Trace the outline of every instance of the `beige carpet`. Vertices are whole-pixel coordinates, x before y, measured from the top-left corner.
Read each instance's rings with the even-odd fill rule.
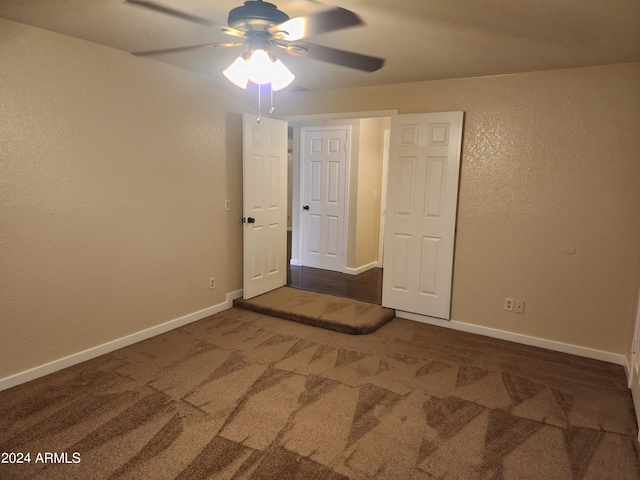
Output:
[[[4,392],[0,392],[0,452],[31,452],[32,464],[0,464],[0,479],[158,480],[163,479],[327,479],[590,480],[638,480],[640,473],[632,403],[622,367],[439,328],[396,318],[370,335],[352,336],[234,308],[217,315]],[[37,452],[79,454],[79,464],[33,463]]]
[[[288,287],[282,287],[272,291],[248,300],[238,299],[234,300],[234,306],[245,309],[344,333],[353,334],[368,334],[375,331],[394,317],[394,311],[375,304],[324,294],[316,293]]]

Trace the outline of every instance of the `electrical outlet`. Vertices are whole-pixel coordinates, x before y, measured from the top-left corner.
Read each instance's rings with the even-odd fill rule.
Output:
[[[524,310],[525,302],[524,300],[516,300],[514,304],[514,309],[515,313],[522,314],[524,314]]]
[[[505,298],[504,305],[504,310],[509,311],[513,311],[513,299],[511,298]]]
[[[216,285],[215,282],[215,277],[211,277],[209,280],[209,289],[214,289]]]
[[[224,206],[225,211],[230,211],[231,209],[231,207],[230,200],[226,199],[228,200],[225,200],[225,208]]]

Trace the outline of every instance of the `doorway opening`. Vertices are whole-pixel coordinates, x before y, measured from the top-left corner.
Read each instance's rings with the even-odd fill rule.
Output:
[[[454,248],[464,111],[404,114],[390,116],[391,147],[388,179],[382,179],[378,169],[367,159],[367,148],[372,145],[363,131],[372,121],[380,125],[380,118],[355,119],[349,132],[358,129],[359,134],[341,143],[348,154],[344,170],[351,173],[334,176],[346,184],[344,241],[338,246],[340,235],[324,234],[335,241],[327,251],[342,258],[326,271],[344,269],[336,273],[356,275],[374,268],[383,268],[382,304],[414,319],[424,316],[450,319]],[[247,299],[285,285],[287,276],[286,234],[288,230],[286,181],[287,159],[287,121],[272,119],[267,130],[261,129],[260,122],[251,124],[252,116],[243,114],[243,212],[246,218],[243,236],[243,298]],[[296,142],[296,126],[292,126],[291,246],[289,266],[305,266],[301,250],[311,235],[311,244],[327,243],[327,239],[317,238],[319,220],[310,235],[300,218],[310,208],[302,191],[306,172],[315,169],[326,173],[314,174],[316,193],[335,199],[336,182],[323,183],[322,175],[330,175],[335,166],[313,165],[307,168],[302,160],[300,142]],[[388,212],[381,211],[380,194],[384,184],[388,185]],[[369,147],[369,152],[378,152],[371,157],[379,163],[380,151]],[[379,131],[373,138],[378,145],[382,136]],[[382,255],[378,254],[380,241],[385,241]],[[364,221],[372,215],[376,215],[376,222]],[[368,183],[367,179],[373,176],[377,183]],[[383,216],[385,228],[379,228]],[[248,286],[255,287],[250,295]]]
[[[287,119],[289,124],[288,220],[287,271],[287,286],[304,290],[334,295],[381,305],[382,299],[384,218],[386,201],[389,123],[394,111],[386,111],[331,117],[324,116]],[[305,249],[311,245],[316,246],[324,240],[310,226],[309,218],[313,212],[313,205],[309,205],[310,195],[309,189],[316,185],[329,195],[337,186],[344,188],[343,223],[344,233],[339,238],[338,252],[341,258],[327,268],[317,268],[305,261]],[[311,174],[319,171],[322,159],[313,157],[314,165],[310,167],[308,155],[313,148],[317,152],[318,138],[327,131],[343,132],[348,131],[345,147],[347,165],[343,177],[333,185],[326,183],[326,177],[332,174],[329,166],[315,180]]]

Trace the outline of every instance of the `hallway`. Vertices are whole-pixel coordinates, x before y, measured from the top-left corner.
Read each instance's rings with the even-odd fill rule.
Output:
[[[333,295],[381,305],[382,301],[382,278],[383,270],[379,268],[374,268],[357,275],[353,275],[332,271],[301,266],[289,266],[287,272],[287,286],[298,289]]]

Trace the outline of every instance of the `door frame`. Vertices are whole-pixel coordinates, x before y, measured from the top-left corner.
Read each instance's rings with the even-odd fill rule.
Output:
[[[379,234],[378,243],[379,247],[378,252],[378,268],[383,268],[384,264],[384,233],[386,216],[388,181],[388,173],[390,150],[390,128],[383,130],[383,143],[382,147],[383,153],[381,177],[380,202],[379,225]]]
[[[299,127],[309,125],[325,125],[329,122],[335,122],[365,118],[386,117],[397,115],[399,111],[396,109],[391,110],[382,110],[347,112],[283,116],[279,118],[287,122],[293,131],[292,154],[293,158],[292,173],[293,178],[292,195],[292,215],[291,222],[292,228],[291,265],[301,265],[301,248],[302,244],[299,239],[300,211],[302,206],[300,194],[300,131]],[[345,227],[345,236],[349,229]],[[349,192],[347,190],[347,202]]]

